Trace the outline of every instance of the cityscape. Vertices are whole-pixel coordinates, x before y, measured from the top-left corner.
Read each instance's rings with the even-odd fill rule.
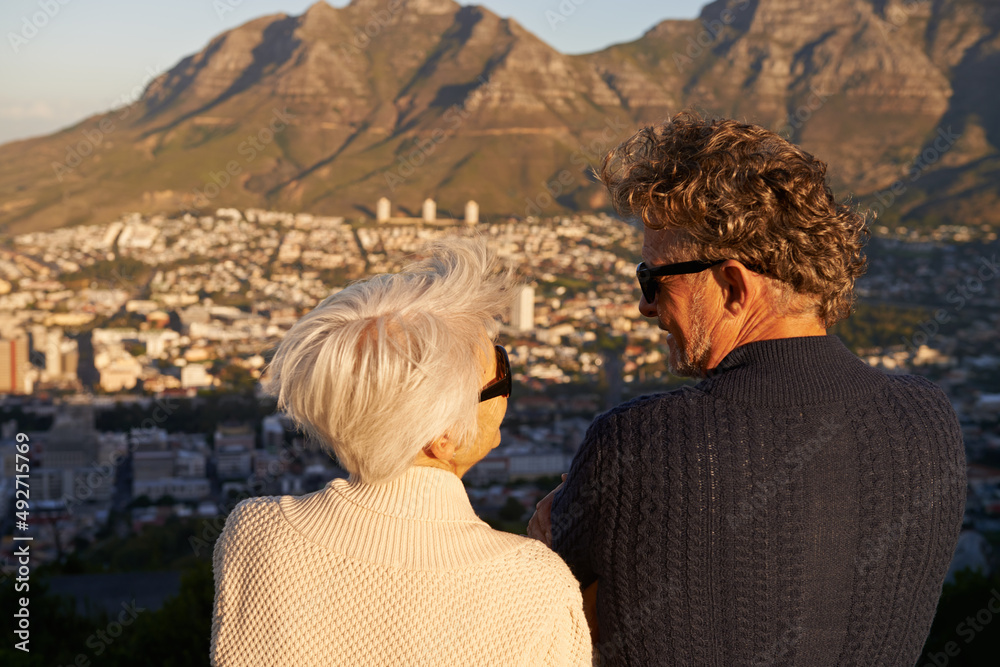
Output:
[[[344,472],[314,443],[306,442],[280,414],[270,413],[256,383],[282,333],[327,295],[364,276],[397,270],[426,243],[447,235],[485,235],[523,281],[500,338],[510,352],[516,388],[498,447],[466,477],[472,502],[484,516],[524,521],[547,487],[532,482],[565,473],[592,417],[627,397],[682,384],[667,373],[660,331],[637,312],[634,270],[642,235],[635,226],[603,214],[479,223],[476,202],[469,202],[461,219],[438,217],[434,201],[425,200],[420,219],[392,215],[390,201],[381,200],[376,221],[257,210],[218,209],[213,215],[144,216],[132,213],[110,223],[26,234],[10,238],[0,254],[0,390],[4,391],[0,495],[5,525],[3,557],[11,560],[16,433],[30,437],[35,557],[54,562],[107,529],[110,518],[132,532],[173,517],[219,518],[238,500],[255,494],[308,494]],[[943,227],[924,234],[878,226],[869,248],[869,271],[858,285],[859,311],[839,335],[873,366],[928,376],[947,392],[962,422],[970,464],[966,527],[958,557],[988,569],[994,556],[982,534],[1000,530],[1000,357],[997,237],[989,228]],[[257,404],[255,416],[215,420],[209,430],[176,426],[179,407],[229,393],[242,394]],[[140,421],[125,416],[131,406],[145,416]]]
[[[1000,15],[988,0],[835,0],[831,6],[776,0],[614,4],[576,0],[460,3],[455,0],[290,0],[139,3],[33,0],[0,8],[9,50],[0,64],[8,89],[0,98],[0,599],[12,614],[0,663],[42,666],[233,664],[226,642],[251,665],[313,647],[309,632],[329,640],[316,663],[377,664],[364,647],[407,648],[409,602],[461,617],[446,633],[417,632],[412,664],[485,664],[509,645],[530,652],[545,642],[510,640],[506,619],[539,632],[543,595],[522,598],[535,572],[561,615],[598,664],[739,664],[892,663],[893,642],[923,643],[919,666],[995,665],[1000,644],[1000,365],[1000,129],[996,108]],[[485,396],[510,390],[498,445],[467,470],[437,453],[406,471],[414,490],[361,486],[377,502],[361,534],[341,508],[365,507],[330,448],[296,426],[261,385],[282,339],[319,304],[352,284],[426,258],[430,244],[455,237],[483,239],[517,280],[497,336],[509,356],[512,384],[498,371]],[[767,392],[707,390],[705,406],[650,429],[672,400],[625,402],[698,384],[670,372],[667,333],[639,311],[643,224],[620,213],[717,219],[723,248],[775,232],[773,272],[828,284],[845,268],[822,258],[832,248],[850,252],[859,218],[826,208],[833,199],[865,217],[867,270],[855,285],[852,315],[828,329],[870,368],[925,378],[943,391],[960,425],[967,484],[951,413],[927,383],[902,381],[928,402],[879,403],[890,394],[857,393],[835,410],[861,426],[843,438],[800,438],[789,422],[828,423],[806,395],[822,385],[848,396],[852,357],[809,376],[810,355],[758,361]],[[492,609],[464,584],[425,595],[438,570],[394,568],[428,546],[444,580],[484,582],[480,549],[491,538],[525,556],[523,585],[489,584],[504,613],[466,614],[464,602]],[[777,307],[779,291],[750,280],[737,341],[819,349],[830,340],[770,341],[821,333],[816,321]],[[643,279],[642,290],[680,345],[685,311],[715,345],[730,332],[712,314],[715,302],[668,297]],[[496,630],[496,646],[433,662],[423,648],[466,649]],[[414,536],[489,535],[444,558],[451,545]],[[771,395],[791,386],[795,409],[769,408]],[[907,437],[866,427],[870,415],[910,431]],[[422,464],[456,470],[444,490]],[[442,489],[463,521],[437,516]],[[377,559],[340,549],[348,543],[381,552]],[[798,222],[784,213],[824,199]],[[576,462],[562,495],[551,494]],[[832,218],[851,226],[828,236]],[[548,649],[557,662],[576,651]],[[740,228],[756,219],[775,229]]]

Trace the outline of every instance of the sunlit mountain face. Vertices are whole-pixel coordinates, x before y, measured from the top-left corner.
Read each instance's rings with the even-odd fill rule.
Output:
[[[802,0],[720,0],[705,7],[698,20],[661,22],[636,41],[577,57],[560,54],[514,21],[452,0],[413,0],[397,3],[358,0],[339,10],[320,1],[300,16],[267,15],[224,33],[153,80],[135,104],[86,119],[59,133],[0,146],[0,225],[10,233],[111,219],[125,210],[152,212],[251,206],[373,218],[375,201],[384,196],[414,210],[429,196],[444,210],[460,211],[469,198],[478,201],[485,216],[544,214],[606,208],[607,202],[590,168],[640,124],[655,123],[685,108],[752,121],[779,131],[831,164],[830,179],[837,193],[872,205],[886,223],[920,227],[951,223],[998,225],[1000,118],[994,81],[1000,68],[1000,11],[984,0],[948,0],[920,3],[891,0],[838,0],[822,7]]]

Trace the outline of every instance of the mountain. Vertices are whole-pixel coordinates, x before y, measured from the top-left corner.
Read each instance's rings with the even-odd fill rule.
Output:
[[[373,215],[374,201],[385,195],[405,212],[416,213],[425,197],[437,199],[440,211],[459,213],[467,199],[477,199],[484,215],[540,215],[608,205],[588,169],[640,124],[657,122],[685,107],[748,120],[779,130],[831,164],[831,178],[838,193],[876,204],[885,222],[916,225],[955,222],[1000,225],[1000,118],[995,80],[1000,69],[1000,11],[991,0],[834,0],[820,8],[803,0],[717,0],[704,8],[698,20],[661,22],[636,41],[578,57],[560,54],[515,22],[477,6],[461,6],[451,0],[356,0],[340,10],[319,1],[300,16],[267,15],[224,33],[153,81],[135,104],[91,117],[56,134],[0,145],[0,228],[16,232],[112,218],[123,212],[256,206],[350,216]]]

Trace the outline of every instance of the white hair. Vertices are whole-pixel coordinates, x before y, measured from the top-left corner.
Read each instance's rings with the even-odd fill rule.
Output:
[[[513,278],[510,269],[503,270],[483,239],[453,239],[435,243],[422,250],[428,257],[407,266],[401,273],[379,275],[355,283],[328,297],[295,324],[281,341],[262,379],[263,390],[277,398],[277,405],[305,432],[330,449],[352,478],[365,483],[385,483],[405,472],[421,449],[445,434],[460,448],[473,442],[477,434],[477,418],[483,359],[493,360],[492,345],[499,331],[498,317],[506,311],[512,299]]]

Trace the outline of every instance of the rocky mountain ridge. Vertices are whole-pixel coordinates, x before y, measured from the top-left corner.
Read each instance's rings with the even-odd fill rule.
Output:
[[[836,192],[872,205],[888,224],[931,225],[943,222],[1000,225],[1000,117],[995,82],[1000,71],[1000,9],[987,0],[835,0],[820,8],[803,0],[718,0],[706,6],[697,21],[661,21],[637,41],[578,56],[563,55],[513,21],[476,6],[461,6],[451,0],[356,0],[340,10],[319,1],[300,16],[266,15],[224,33],[153,81],[136,104],[92,117],[52,135],[0,145],[0,226],[10,233],[115,217],[124,210],[214,209],[219,206],[256,206],[348,216],[372,216],[376,199],[387,195],[404,213],[415,213],[426,196],[436,199],[444,215],[476,198],[484,215],[541,215],[607,206],[602,190],[588,171],[602,155],[641,124],[657,122],[686,107],[755,122],[781,132],[829,163]]]

